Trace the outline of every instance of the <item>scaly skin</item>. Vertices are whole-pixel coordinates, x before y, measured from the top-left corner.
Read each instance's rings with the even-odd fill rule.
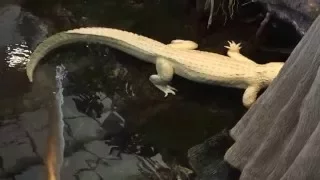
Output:
[[[236,88],[245,89],[242,100],[245,107],[249,108],[256,100],[258,92],[269,85],[278,74],[283,65],[283,62],[273,62],[265,64],[258,64],[251,60],[240,54],[240,45],[233,42],[229,42],[229,46],[225,46],[228,50],[228,56],[224,56],[219,54],[195,50],[199,46],[192,41],[178,40],[174,40],[168,45],[146,37],[129,32],[110,28],[91,27],[85,28],[75,29],[58,33],[44,40],[35,50],[31,56],[26,69],[28,78],[32,83],[34,70],[41,59],[50,51],[60,46],[81,41],[84,42],[101,43],[129,54],[141,60],[155,64],[157,73],[150,76],[149,80],[160,90],[165,93],[165,97],[169,94],[175,95],[176,89],[169,84],[175,74],[195,82]]]

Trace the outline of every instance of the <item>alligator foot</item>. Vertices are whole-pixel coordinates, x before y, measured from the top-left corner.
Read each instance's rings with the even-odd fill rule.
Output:
[[[168,44],[166,45],[174,48],[179,49],[193,50],[198,48],[198,44],[192,41],[188,40],[174,39],[176,40],[172,40],[170,44]]]
[[[228,49],[228,51],[232,52],[236,52],[239,53],[241,48],[241,43],[236,43],[233,41],[228,41],[229,46],[223,46]]]
[[[176,91],[178,90],[168,85],[164,86],[159,85],[155,85],[156,87],[165,93],[164,97],[167,97],[169,93],[170,94],[171,94],[175,95],[175,91]]]
[[[243,100],[243,104],[246,108],[250,108],[252,105],[257,99],[258,94],[261,89],[261,85],[252,85],[248,87],[245,91],[243,95],[242,102]]]
[[[150,80],[154,85],[156,87],[163,92],[164,92],[165,95],[163,96],[166,97],[168,96],[168,94],[172,94],[175,95],[175,91],[177,91],[177,89],[167,84],[162,84],[161,86],[161,78],[157,75],[151,75],[149,79],[150,79]]]
[[[172,80],[174,72],[172,65],[171,66],[170,62],[163,58],[157,58],[156,62],[156,66],[157,74],[151,75],[149,78],[149,79],[154,85],[156,87],[160,90],[165,93],[165,96],[163,97],[167,97],[169,93],[175,95],[175,91],[177,91],[177,89],[169,85],[169,82]]]
[[[255,62],[246,57],[240,53],[241,45],[241,43],[236,43],[233,41],[228,41],[229,45],[230,46],[223,46],[228,49],[227,55],[233,59],[237,61],[242,61],[246,63],[251,63],[256,64]]]

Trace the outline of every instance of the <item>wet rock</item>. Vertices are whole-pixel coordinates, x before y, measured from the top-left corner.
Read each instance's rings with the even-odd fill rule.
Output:
[[[231,139],[228,135],[228,131],[223,131],[207,139],[202,143],[194,146],[188,150],[188,155],[189,163],[196,173],[197,175],[197,179],[202,180],[235,180],[238,178],[239,172],[231,167],[229,164],[224,161],[223,156],[225,152],[232,143]]]
[[[140,174],[139,170],[137,166],[138,160],[134,155],[124,154],[124,153],[121,155],[122,159],[123,160],[111,160],[106,162],[108,163],[107,165],[103,163],[99,163],[95,171],[103,177],[106,177],[115,180],[121,180],[126,178],[126,177],[135,175]]]
[[[46,171],[44,166],[31,166],[31,167],[27,169],[29,170],[23,172],[22,174],[18,175],[15,176],[15,180],[24,180],[28,179],[37,180],[41,180],[46,179],[46,175],[45,173]]]
[[[232,19],[232,17],[241,16],[241,13],[245,11],[249,12],[255,9],[259,9],[261,5],[268,13],[262,12],[265,10],[260,11],[260,16],[262,13],[269,14],[265,16],[271,15],[277,19],[283,21],[293,26],[300,35],[300,36],[304,35],[313,22],[320,12],[320,5],[319,1],[293,0],[289,1],[285,0],[258,0],[252,1],[230,0],[196,0],[197,4],[197,8],[200,13],[206,11],[209,15],[208,25],[212,23],[211,18],[216,19],[219,14],[215,13],[219,7],[224,8],[223,13],[227,19]],[[229,3],[229,5],[226,9],[226,7],[220,5],[224,3]],[[235,7],[237,3],[243,4],[241,8]],[[215,3],[211,10],[211,2]],[[270,20],[270,24],[274,24],[274,19],[272,19],[272,23]],[[265,19],[268,22],[269,24],[269,20]],[[238,12],[241,12],[239,15]],[[262,17],[261,23],[263,19]]]
[[[61,179],[76,180],[80,173],[86,171],[94,171],[98,157],[94,155],[89,152],[83,151],[73,152],[72,156],[68,157],[64,159],[64,163],[61,172]]]
[[[103,129],[97,121],[83,114],[78,111],[74,102],[71,97],[66,97],[64,101],[63,108],[62,106],[64,117],[64,121],[69,128],[70,136],[71,136],[76,140],[87,141],[102,138],[104,134],[104,130]]]
[[[101,180],[101,177],[96,173],[92,171],[82,171],[78,174],[79,180],[90,180],[88,179],[93,180]]]
[[[107,134],[117,134],[123,131],[125,127],[125,124],[126,122],[124,118],[120,116],[117,112],[111,111],[103,122],[102,126],[106,131]]]
[[[0,37],[1,39],[0,46],[5,46],[9,44],[20,43],[20,42],[22,38],[18,31],[19,29],[18,23],[20,18],[21,12],[21,7],[17,5],[7,5],[5,6],[0,8],[0,15],[1,13],[0,20],[0,25],[1,33]]]
[[[314,10],[310,5],[309,7],[309,2],[302,0],[282,1],[284,0],[259,0],[259,2],[263,4],[267,11],[272,15],[281,20],[291,24],[302,37],[307,31],[319,13],[320,4],[314,3],[313,4],[314,6],[318,8],[318,10]]]
[[[20,161],[24,158],[33,158],[37,157],[37,155],[34,148],[33,148],[31,144],[31,140],[28,135],[26,131],[21,127],[21,123],[20,125],[17,119],[11,119],[6,121],[9,122],[0,126],[0,149],[1,168],[2,168],[4,172],[8,171],[15,167],[19,161]],[[1,173],[0,176],[1,178]]]
[[[70,118],[75,117],[82,117],[86,116],[86,115],[78,111],[76,107],[74,100],[73,102],[73,97],[66,97],[64,98],[63,109],[62,107],[64,117]]]
[[[23,128],[31,139],[30,144],[30,145],[34,146],[34,149],[35,153],[36,153],[42,157],[46,156],[45,155],[46,146],[48,129],[48,113],[46,109],[39,109],[39,110],[32,112],[28,112],[21,114],[20,119],[20,123]]]
[[[110,150],[110,146],[106,145],[103,141],[93,141],[89,143],[85,145],[84,144],[85,149],[91,153],[92,153],[98,157],[103,158],[105,158],[108,154]]]

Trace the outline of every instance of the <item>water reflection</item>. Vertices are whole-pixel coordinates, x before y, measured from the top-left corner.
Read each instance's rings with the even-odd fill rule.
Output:
[[[29,47],[25,41],[24,41],[19,44],[14,44],[6,46],[6,50],[5,51],[7,55],[5,59],[6,63],[7,63],[7,67],[16,69],[17,70],[24,70],[25,68],[25,66],[29,59],[28,59],[31,53],[31,51]]]

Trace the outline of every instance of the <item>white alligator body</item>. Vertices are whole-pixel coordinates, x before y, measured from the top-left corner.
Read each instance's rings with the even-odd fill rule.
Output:
[[[256,100],[258,92],[263,88],[269,85],[279,72],[283,64],[282,62],[277,62],[265,64],[258,64],[251,60],[241,55],[239,51],[241,47],[233,42],[229,42],[228,50],[228,56],[196,50],[197,44],[190,42],[192,41],[175,40],[169,45],[162,43],[144,36],[125,31],[109,28],[93,27],[70,30],[58,33],[44,40],[35,50],[30,57],[30,60],[27,65],[27,75],[30,81],[33,82],[33,73],[40,60],[50,51],[60,46],[72,43],[81,42],[101,43],[124,52],[144,61],[155,64],[157,69],[157,74],[151,75],[150,80],[157,88],[164,92],[166,97],[169,93],[174,94],[176,89],[169,85],[173,75],[175,74],[195,82],[237,88],[246,89],[243,96],[243,103],[246,107],[250,107],[252,103]]]

